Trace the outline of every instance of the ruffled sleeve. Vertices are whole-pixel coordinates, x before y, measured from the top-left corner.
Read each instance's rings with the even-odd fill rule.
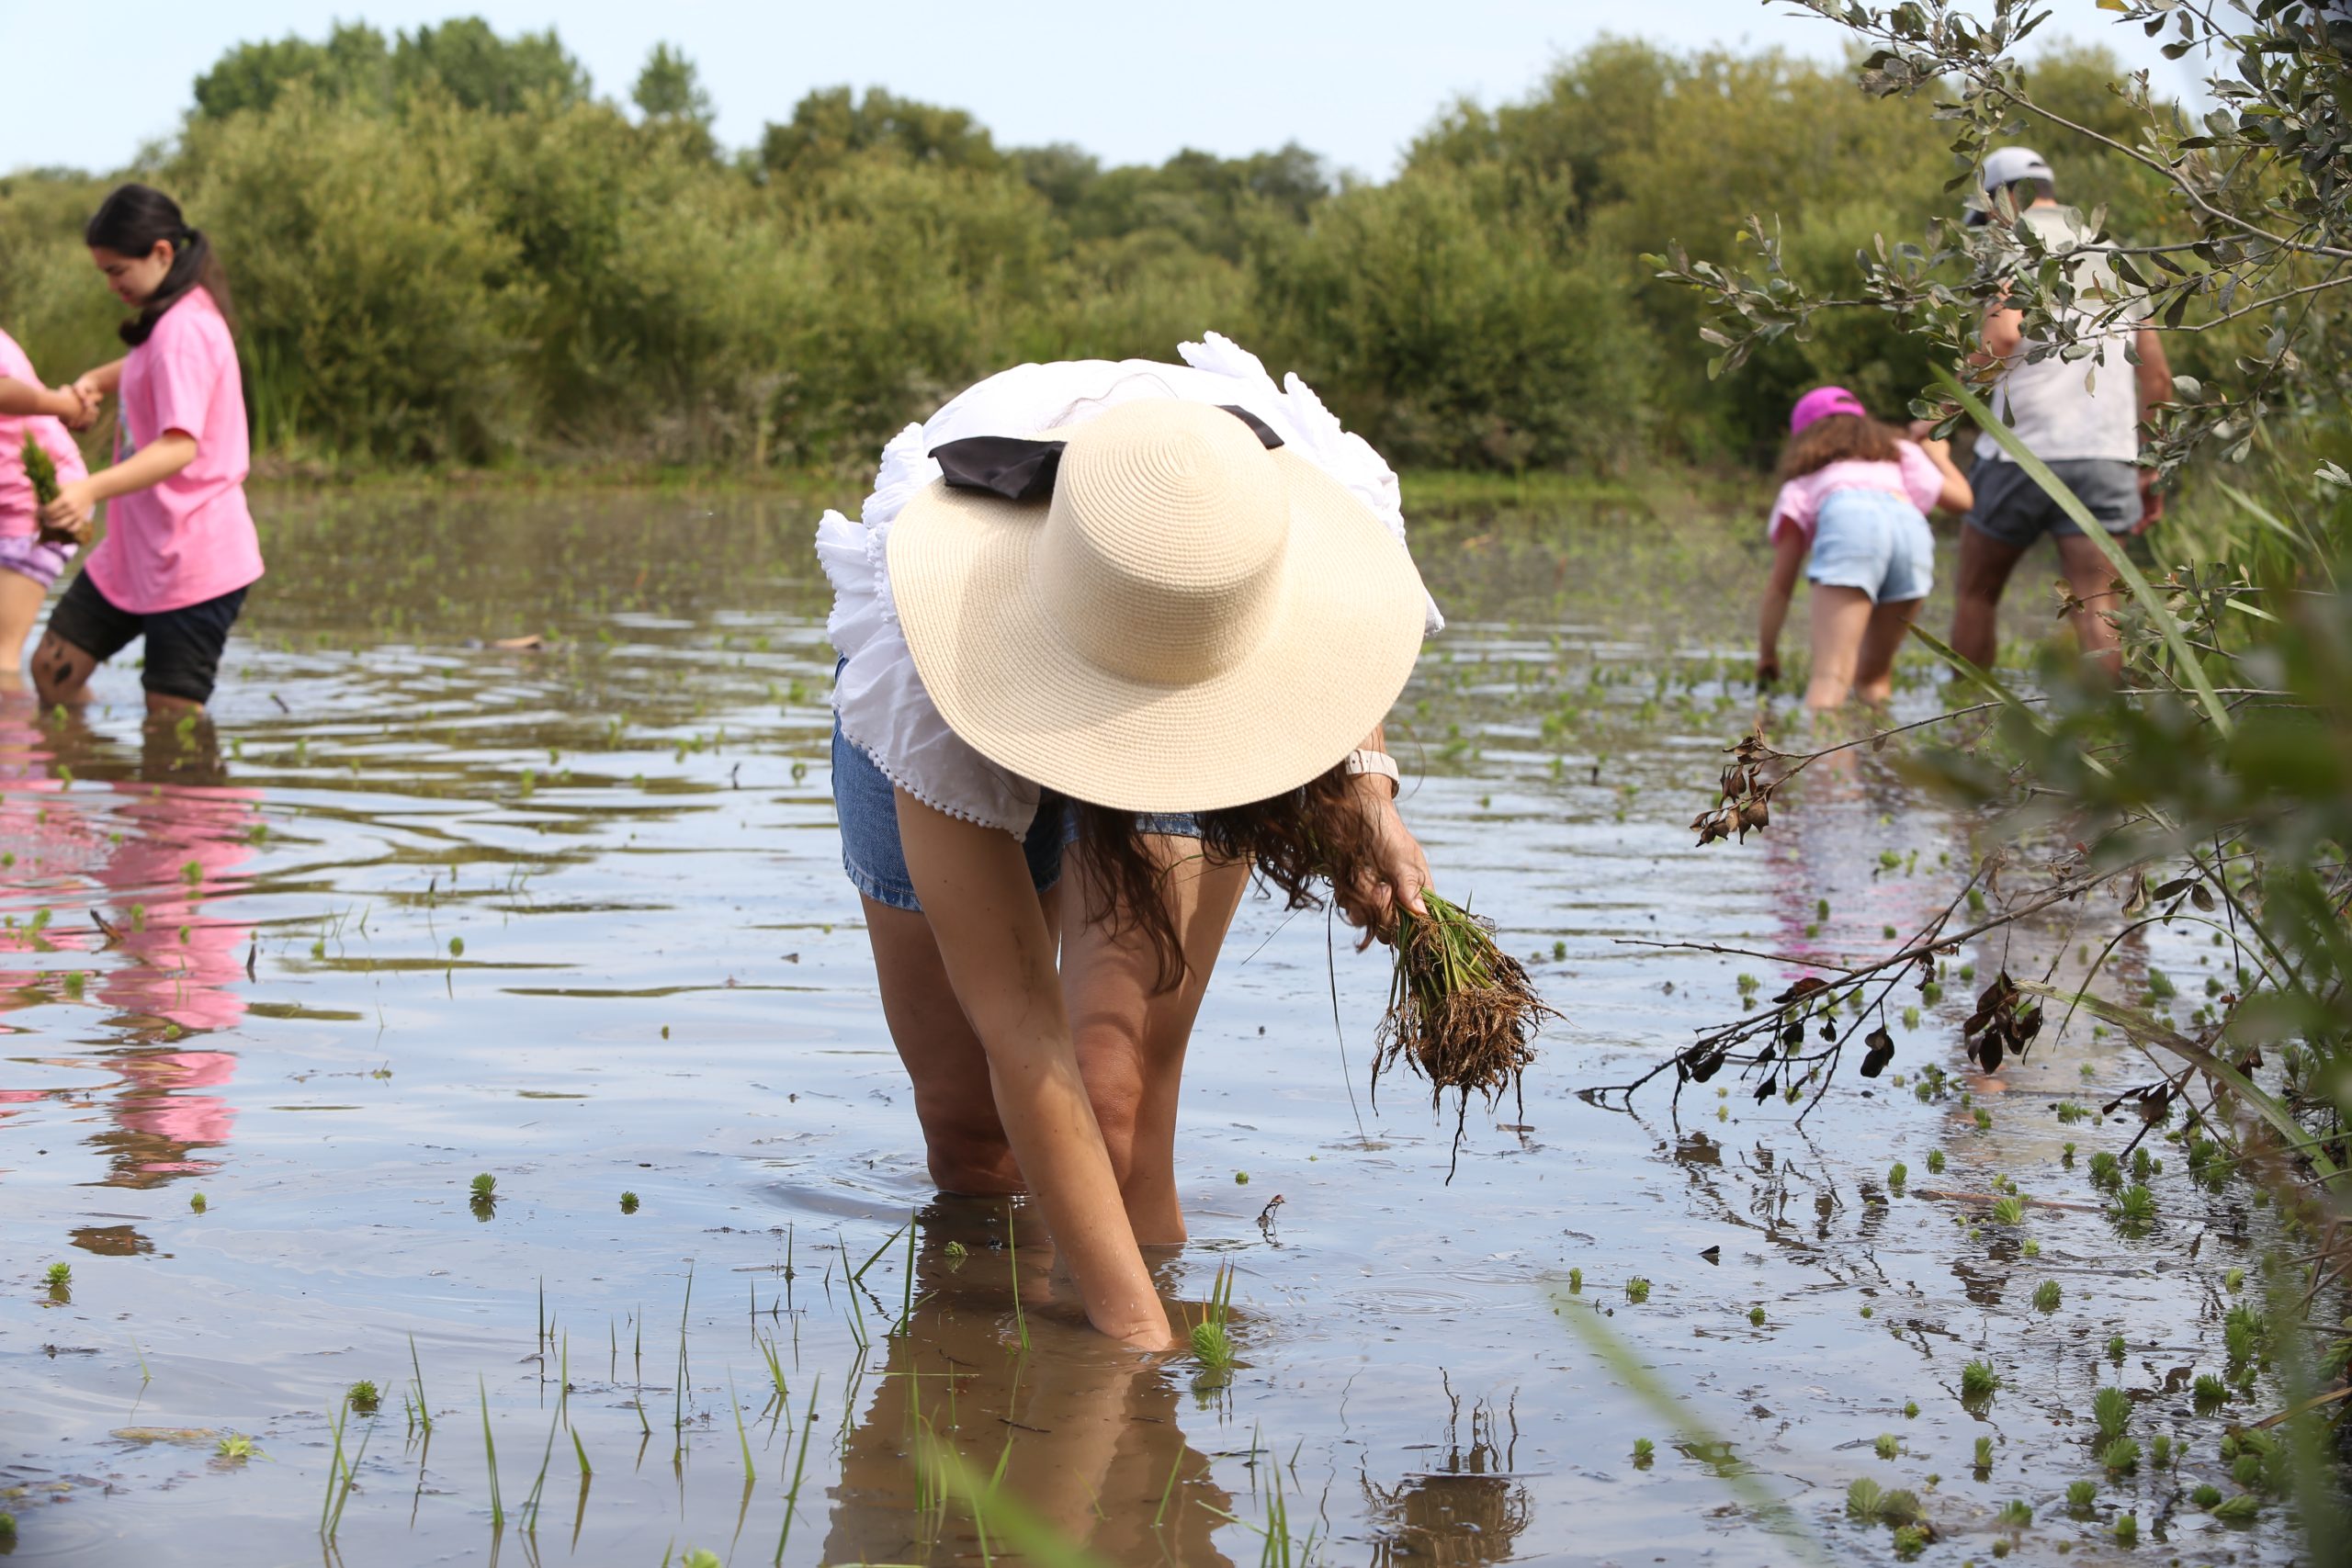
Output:
[[[835,592],[827,633],[844,662],[836,677],[832,706],[845,739],[867,755],[894,785],[937,811],[1023,838],[1035,817],[1041,789],[989,761],[956,736],[940,716],[924,689],[898,620],[886,568],[889,525],[909,501],[935,479],[939,469],[927,455],[923,426],[910,425],[886,447],[875,491],[865,504],[863,523],[829,510],[820,520],[816,541],[820,561]]]
[[[1227,378],[1256,395],[1238,400],[1274,424],[1286,441],[1352,492],[1378,517],[1401,545],[1407,545],[1399,483],[1396,473],[1366,440],[1345,430],[1311,389],[1293,372],[1277,387],[1257,356],[1221,334],[1211,332],[1199,343],[1182,344],[1178,352],[1187,365],[1204,373]],[[1444,627],[1442,613],[1425,591],[1425,636],[1434,636]]]

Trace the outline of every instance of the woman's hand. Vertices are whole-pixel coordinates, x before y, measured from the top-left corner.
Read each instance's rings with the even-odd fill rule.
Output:
[[[1359,950],[1393,930],[1398,904],[1417,914],[1427,914],[1421,895],[1433,880],[1425,852],[1397,813],[1390,782],[1379,774],[1358,774],[1354,785],[1363,793],[1363,804],[1371,829],[1372,852],[1367,863],[1358,868],[1346,886],[1334,886],[1335,900],[1348,923],[1364,931]]]
[[[92,481],[85,478],[62,484],[56,498],[41,509],[40,519],[41,534],[46,543],[70,541],[79,547],[87,547],[91,542],[96,497]]]

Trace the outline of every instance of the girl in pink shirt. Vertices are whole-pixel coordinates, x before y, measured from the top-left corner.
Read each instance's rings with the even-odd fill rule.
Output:
[[[75,387],[91,400],[117,392],[129,450],[117,464],[68,484],[41,515],[46,530],[87,544],[96,504],[111,501],[107,533],[53,612],[34,661],[35,682],[43,705],[84,701],[93,671],[137,637],[146,638],[142,680],[150,717],[176,718],[209,701],[227,635],[264,564],[243,489],[250,454],[243,387],[226,309],[226,281],[204,235],[189,227],[172,198],[148,186],[127,183],[107,197],[84,231],[93,259],[119,297],[139,312],[119,329],[130,353],[80,378]]]
[[[1884,702],[1891,694],[1891,672],[1897,649],[1932,585],[1933,538],[1923,513],[1938,506],[1962,513],[1973,503],[1970,485],[1952,464],[1943,441],[1908,441],[1871,418],[1856,395],[1840,387],[1823,387],[1800,398],[1791,415],[1791,433],[1780,467],[1781,486],[1767,524],[1777,552],[1759,613],[1758,682],[1779,678],[1778,643],[1799,566],[1810,557],[1812,655],[1807,707],[1838,707],[1857,690],[1865,702]]]
[[[39,378],[28,356],[9,334],[0,331],[0,674],[18,671],[23,648],[49,589],[72,557],[72,543],[48,541],[40,536],[36,502],[22,454],[28,439],[48,454],[61,483],[80,479],[86,474],[83,459],[67,428],[86,426],[95,410],[73,389],[48,389]]]

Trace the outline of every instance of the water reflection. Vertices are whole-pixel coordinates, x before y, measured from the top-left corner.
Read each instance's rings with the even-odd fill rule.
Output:
[[[1233,1501],[1213,1480],[1209,1460],[1191,1446],[1179,1421],[1184,1398],[1170,1369],[1092,1336],[1052,1303],[1050,1248],[1035,1219],[1023,1215],[1012,1254],[1007,1251],[1006,1209],[1000,1201],[939,1199],[920,1214],[913,1307],[904,1333],[884,1336],[904,1302],[867,1302],[874,1359],[853,1382],[853,1407],[867,1383],[873,1391],[846,1441],[822,1562],[981,1562],[1004,1551],[1001,1540],[984,1540],[962,1505],[942,1502],[923,1483],[921,1458],[924,1444],[941,1442],[978,1477],[1001,1476],[1000,1486],[1065,1540],[1085,1546],[1104,1562],[1218,1565],[1229,1562],[1210,1540]],[[1016,1320],[1005,1282],[1017,1253],[1023,1314]]]
[[[1381,1486],[1367,1476],[1361,1482],[1374,1534],[1374,1568],[1409,1563],[1456,1566],[1511,1561],[1532,1519],[1532,1502],[1514,1470],[1519,1433],[1514,1394],[1499,1414],[1487,1400],[1475,1401],[1468,1411],[1465,1440],[1462,1400],[1446,1383],[1450,1409],[1442,1456],[1433,1469],[1403,1476],[1392,1486]]]
[[[146,1188],[214,1167],[203,1154],[228,1142],[235,1114],[225,1094],[237,1060],[232,1052],[181,1043],[188,1035],[233,1028],[246,1014],[244,954],[254,935],[252,923],[225,916],[219,906],[240,891],[259,814],[259,792],[232,787],[209,725],[148,728],[135,752],[94,731],[81,715],[42,716],[24,692],[0,694],[0,1010],[98,1006],[117,1048],[28,1059],[84,1079],[69,1089],[0,1089],[0,1120],[46,1098],[98,1112],[88,1144],[107,1160],[100,1186]],[[91,1233],[75,1243],[103,1254],[144,1250],[143,1241]]]

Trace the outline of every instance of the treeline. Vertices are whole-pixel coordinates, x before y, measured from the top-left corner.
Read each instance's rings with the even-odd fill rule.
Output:
[[[1004,148],[966,112],[843,87],[812,94],[742,152],[720,148],[692,62],[657,48],[625,105],[601,96],[553,33],[503,38],[475,19],[388,37],[368,27],[236,48],[202,75],[181,134],[130,174],[164,186],[216,240],[232,275],[257,441],[290,459],[385,466],[571,461],[854,468],[891,433],[982,374],[1026,359],[1167,355],[1213,327],[1311,380],[1341,416],[1403,465],[1625,471],[1657,460],[1751,460],[1770,449],[1792,391],[1818,378],[1845,379],[1890,410],[1926,378],[1919,349],[1866,317],[1769,354],[1738,378],[1709,382],[1693,305],[1640,262],[1671,240],[1720,255],[1748,212],[1781,215],[1791,266],[1834,286],[1860,246],[1916,237],[1956,170],[1928,102],[1867,98],[1843,66],[1604,41],[1562,62],[1523,102],[1440,112],[1387,183],[1342,182],[1299,146],[1234,160],[1188,151],[1158,166],[1106,167],[1074,145]],[[0,178],[0,322],[58,378],[113,353],[119,309],[99,285],[77,235],[112,175],[32,170]],[[2125,233],[2160,221],[2160,198],[2130,164],[2054,146],[2070,200],[2109,203]],[[2092,127],[2129,133],[2109,57],[2061,52],[2038,68],[2039,93]]]

